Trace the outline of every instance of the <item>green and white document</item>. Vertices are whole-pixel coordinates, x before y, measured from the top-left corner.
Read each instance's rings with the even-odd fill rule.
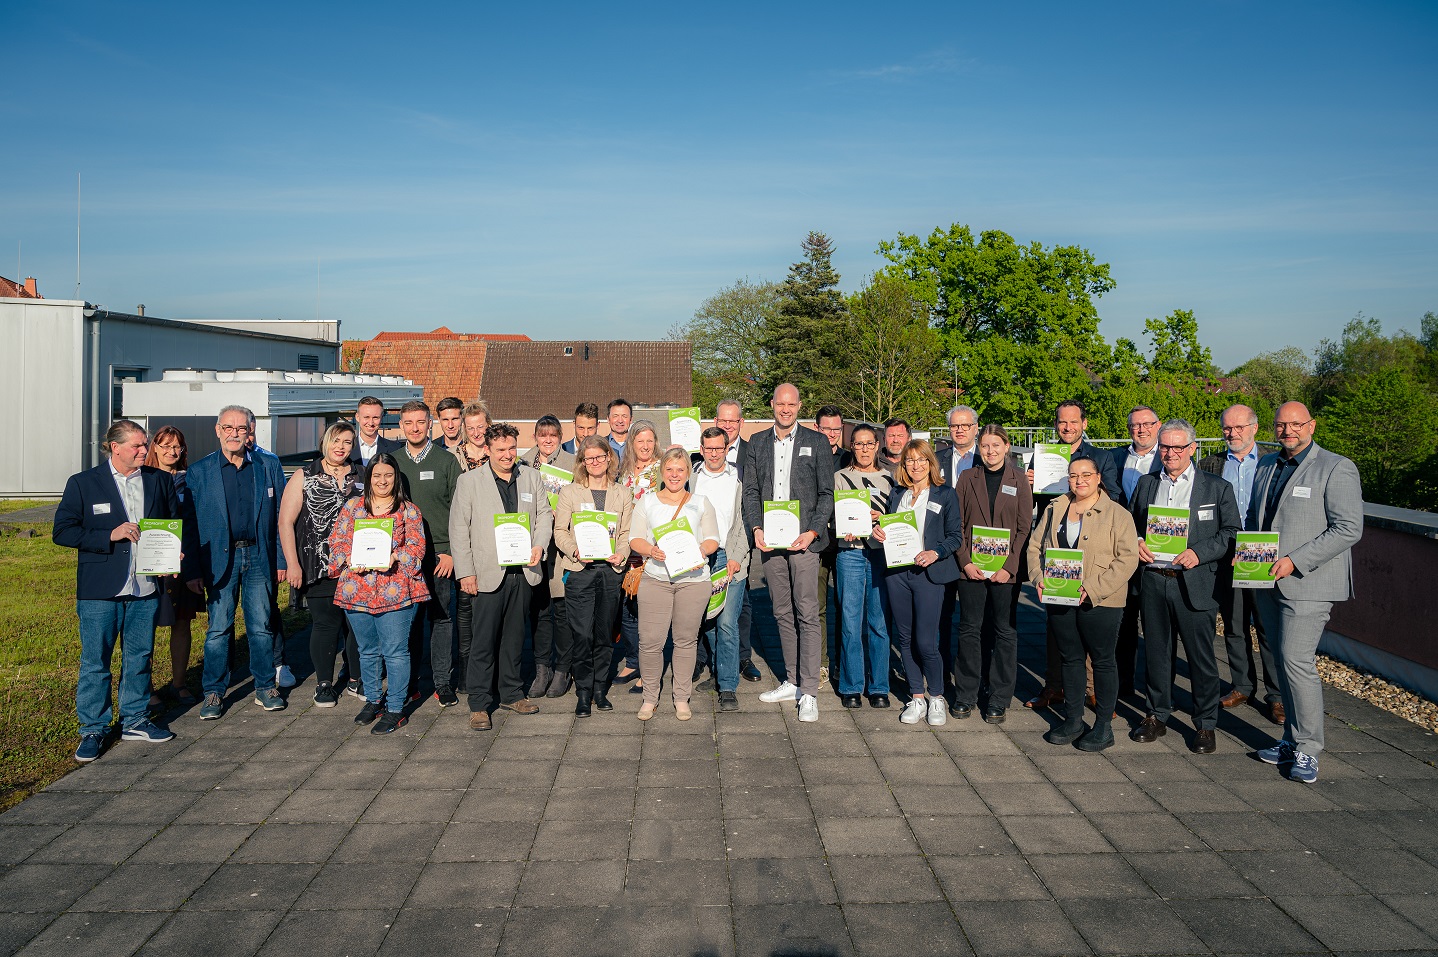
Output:
[[[986,578],[990,578],[1003,567],[1010,554],[1011,530],[1004,528],[997,528],[974,526],[970,551],[973,563]]]
[[[618,514],[609,512],[608,511],[576,511],[572,513],[572,529],[577,545],[580,558],[584,560],[608,560],[614,556],[613,529],[617,527]]]
[[[140,537],[136,546],[136,574],[153,576],[178,574],[180,570],[182,525],[182,520],[141,519],[139,523]]]
[[[1145,537],[1145,544],[1158,562],[1172,563],[1187,547],[1190,513],[1188,508],[1175,508],[1154,505],[1149,507]]]
[[[706,613],[706,620],[711,620],[717,617],[723,610],[726,604],[729,581],[730,581],[726,562],[726,566],[719,568],[711,574],[711,594]]]
[[[663,563],[671,581],[707,564],[700,550],[700,545],[687,517],[682,516],[676,520],[655,527],[653,531],[655,543],[665,556]]]
[[[893,568],[914,565],[917,554],[922,550],[922,540],[917,524],[915,513],[911,509],[895,513],[882,515],[879,519],[880,527],[884,530],[885,538],[883,543],[887,567]]]
[[[1049,548],[1044,550],[1042,603],[1047,604],[1079,606],[1081,602],[1083,563],[1083,551],[1076,549]]]
[[[1053,444],[1045,443],[1037,443],[1034,448],[1033,463],[1034,480],[1033,489],[1036,494],[1062,494],[1068,491],[1068,469],[1072,453],[1071,447],[1066,443]]]
[[[494,528],[497,558],[499,566],[528,566],[532,551],[530,518],[527,512],[494,514]]]
[[[1236,537],[1235,563],[1233,567],[1233,588],[1274,588],[1276,581],[1273,577],[1273,565],[1278,560],[1279,532],[1249,532],[1239,531]]]
[[[789,549],[801,533],[800,524],[800,504],[798,500],[763,501],[763,532],[766,545],[772,549]]]
[[[556,506],[558,493],[566,485],[573,482],[573,473],[552,465],[545,464],[538,467],[541,476],[541,480],[546,490],[551,508],[552,509]]]
[[[393,527],[394,521],[392,517],[355,520],[349,565],[355,570],[387,570],[392,564]]]
[[[687,451],[693,453],[701,450],[701,432],[700,409],[696,407],[670,410],[668,414],[671,444],[681,446]]]
[[[834,493],[835,501],[834,517],[836,537],[841,538],[851,534],[859,538],[868,538],[872,532],[871,503],[871,494],[869,489],[836,489]]]

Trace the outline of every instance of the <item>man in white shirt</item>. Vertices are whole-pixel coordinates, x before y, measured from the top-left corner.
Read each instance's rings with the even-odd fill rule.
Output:
[[[708,499],[714,509],[719,539],[722,544],[710,559],[711,574],[725,568],[731,581],[723,610],[713,621],[707,623],[701,638],[696,674],[705,663],[712,662],[721,711],[738,711],[737,689],[740,655],[738,623],[743,607],[741,596],[747,592],[748,538],[742,522],[742,486],[735,467],[724,462],[728,449],[728,437],[722,429],[711,426],[701,434],[702,461],[695,469],[691,485],[692,492]],[[709,643],[713,645],[711,658]]]
[[[1131,443],[1106,453],[1111,455],[1119,492],[1118,503],[1128,509],[1135,486],[1143,475],[1161,472],[1162,465],[1158,452],[1159,417],[1149,406],[1137,406],[1128,414],[1127,425]],[[1116,649],[1120,695],[1128,695],[1134,692],[1136,663],[1140,626],[1140,600],[1139,593],[1142,571],[1142,565],[1131,579]]]
[[[357,434],[350,461],[361,469],[365,468],[376,454],[383,452],[394,454],[398,452],[402,445],[401,441],[387,439],[379,434],[384,411],[383,402],[372,396],[365,396],[358,401],[355,419]]]

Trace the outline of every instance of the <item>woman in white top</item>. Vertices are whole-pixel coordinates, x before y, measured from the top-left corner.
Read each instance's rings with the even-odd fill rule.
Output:
[[[688,720],[692,715],[689,704],[699,631],[706,613],[711,590],[707,559],[720,547],[713,505],[703,496],[694,496],[685,489],[691,473],[689,455],[682,448],[672,447],[659,459],[662,486],[635,502],[629,541],[634,553],[647,560],[638,595],[639,667],[644,689],[644,701],[637,715],[640,720],[650,720],[657,709],[665,643],[673,630],[673,699],[678,720]],[[659,546],[654,530],[682,518],[687,520],[696,540],[692,566],[671,569],[680,559]],[[679,543],[669,542],[671,552]]]
[[[653,422],[642,419],[632,422],[620,464],[618,481],[630,491],[636,503],[640,502],[660,485],[657,432]],[[639,638],[636,599],[620,594],[620,625],[621,647],[614,650],[624,655],[623,667],[618,670],[614,680],[620,683],[632,681],[639,676],[639,661],[638,656]],[[636,567],[643,562],[638,555],[631,554],[629,567]],[[631,693],[642,693],[642,681],[630,689]]]

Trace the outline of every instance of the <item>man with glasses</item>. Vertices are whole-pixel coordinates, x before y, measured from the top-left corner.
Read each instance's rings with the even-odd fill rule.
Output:
[[[1219,568],[1219,613],[1224,623],[1226,649],[1233,689],[1220,700],[1223,708],[1237,708],[1255,696],[1257,688],[1250,629],[1256,632],[1263,669],[1265,700],[1271,722],[1283,724],[1286,717],[1278,683],[1277,668],[1271,647],[1257,612],[1253,595],[1249,589],[1235,589],[1232,584],[1232,563]],[[1260,456],[1255,442],[1259,422],[1256,413],[1246,405],[1234,405],[1223,411],[1220,421],[1227,450],[1206,457],[1198,462],[1199,469],[1223,477],[1234,490],[1242,517],[1246,520]]]
[[[971,407],[960,405],[950,410],[947,417],[950,440],[937,443],[935,449],[944,483],[952,488],[956,488],[959,475],[976,464],[976,446],[978,434],[977,414]]]
[[[283,710],[287,704],[277,688],[270,614],[278,583],[285,578],[284,558],[278,547],[277,514],[286,479],[277,457],[252,453],[247,446],[253,414],[243,406],[225,406],[215,426],[221,449],[192,464],[186,478],[192,498],[199,549],[199,576],[190,587],[206,586],[209,620],[204,653],[204,699],[199,713],[202,720],[218,719],[223,714],[223,697],[229,686],[229,656],[237,606],[242,600],[250,653],[250,668],[254,681],[254,702],[268,712]]]
[[[696,675],[705,664],[712,667],[719,697],[719,709],[726,712],[738,710],[737,690],[740,655],[738,625],[743,606],[740,595],[747,593],[748,539],[742,516],[742,486],[735,468],[725,461],[729,444],[727,434],[717,426],[704,429],[701,438],[702,461],[695,469],[691,484],[692,491],[707,498],[714,509],[719,540],[723,543],[710,558],[710,574],[726,569],[730,583],[724,607],[715,619],[705,622],[701,632]]]
[[[1324,745],[1322,684],[1316,668],[1316,649],[1334,602],[1354,597],[1351,548],[1362,537],[1364,518],[1360,476],[1352,461],[1322,448],[1313,441],[1316,424],[1304,403],[1290,402],[1280,406],[1275,417],[1275,432],[1280,451],[1264,456],[1257,467],[1246,523],[1247,529],[1279,532],[1278,560],[1273,566],[1275,588],[1256,590],[1255,600],[1279,667],[1279,683],[1286,715],[1282,740],[1256,753],[1261,760],[1276,765],[1291,779],[1308,784],[1318,779],[1318,756]]]
[[[1137,406],[1127,416],[1127,426],[1131,441],[1130,445],[1113,449],[1111,453],[1112,466],[1118,482],[1120,495],[1114,496],[1120,505],[1129,509],[1135,488],[1142,475],[1160,473],[1163,465],[1157,452],[1160,421],[1154,410],[1146,406]],[[1140,625],[1140,587],[1143,569],[1141,565],[1131,580],[1116,647],[1116,657],[1120,695],[1132,695],[1135,687],[1136,660]]]
[[[738,479],[742,484],[744,476],[745,453],[747,441],[740,435],[744,421],[741,402],[733,399],[724,399],[717,404],[714,425],[726,433],[728,440],[728,450],[725,457],[727,463],[735,468]],[[751,575],[743,590],[743,603],[737,624],[740,657],[739,674],[745,681],[756,682],[761,681],[762,675],[752,661],[751,625],[752,609],[747,585],[753,585],[758,575]],[[749,569],[757,569],[760,564],[751,543]]]

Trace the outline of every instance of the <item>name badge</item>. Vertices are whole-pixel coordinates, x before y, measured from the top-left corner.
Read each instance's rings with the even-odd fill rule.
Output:
[[[274,487],[267,487],[268,498],[273,499],[274,495]]]
[[[941,507],[940,503],[930,502],[927,505],[927,509],[931,512],[937,514],[941,512]]]
[[[109,503],[97,503],[92,505],[92,513],[97,515],[102,514],[109,514],[111,511],[111,507]]]
[[[434,476],[434,471],[420,471],[420,480],[423,481],[429,480],[433,480]]]
[[[1294,488],[1293,497],[1307,499],[1311,498],[1311,488],[1299,486]]]
[[[595,511],[595,507],[593,501],[589,502],[586,502],[581,505],[579,511]]]
[[[799,450],[800,457],[808,456],[812,456],[812,449],[808,447],[801,447]]]
[[[1017,492],[1017,488],[1015,486],[1007,485],[1001,485],[1001,491],[1003,495],[1016,496]]]
[[[520,493],[520,501],[528,503],[533,503],[533,497],[531,493]]]
[[[1198,517],[1200,521],[1205,521],[1212,520],[1214,516],[1213,510],[1209,509],[1200,509],[1198,512]]]

